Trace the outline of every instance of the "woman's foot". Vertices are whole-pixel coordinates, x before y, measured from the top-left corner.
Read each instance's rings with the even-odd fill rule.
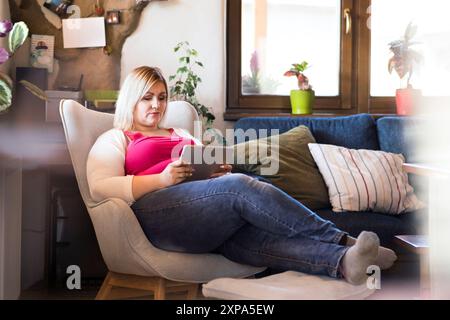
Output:
[[[355,244],[350,247],[344,256],[341,263],[341,270],[344,277],[348,282],[354,285],[361,285],[367,278],[366,272],[368,267],[375,264],[378,255],[379,245],[379,238],[375,233],[363,231],[356,240]]]
[[[393,250],[383,247],[380,246],[379,249],[377,258],[375,264],[379,266],[381,270],[386,270],[392,267],[394,263],[397,259],[397,256]]]
[[[378,251],[378,255],[376,260],[374,264],[375,265],[379,266],[381,270],[386,270],[392,267],[394,263],[397,259],[397,257],[394,251],[388,248],[387,248],[380,246]],[[354,237],[347,236],[346,246],[353,246],[356,242],[357,239],[353,238]]]

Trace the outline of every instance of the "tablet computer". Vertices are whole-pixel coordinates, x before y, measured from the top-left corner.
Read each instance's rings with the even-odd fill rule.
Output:
[[[180,158],[183,161],[190,164],[194,168],[193,176],[187,178],[185,181],[191,181],[209,179],[212,174],[221,171],[221,166],[225,164],[233,164],[234,150],[232,147],[213,146],[189,145],[183,146],[183,149]]]

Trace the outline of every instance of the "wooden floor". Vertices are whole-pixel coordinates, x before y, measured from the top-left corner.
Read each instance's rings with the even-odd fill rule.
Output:
[[[415,300],[425,298],[421,296],[419,279],[420,271],[420,263],[412,256],[407,257],[401,257],[392,269],[382,272],[381,286],[381,290],[377,290],[368,300]],[[101,279],[83,282],[81,290],[70,291],[66,289],[47,289],[44,284],[39,284],[23,292],[20,299],[27,300],[94,300],[101,285]],[[111,294],[111,299],[138,300],[154,300],[153,295],[143,291],[120,288],[113,288]],[[167,295],[167,300],[185,300],[187,295],[178,293],[171,293]],[[198,294],[197,300],[209,300],[201,295],[201,288]]]
[[[82,290],[76,290],[70,291],[66,289],[60,289],[56,288],[50,289],[45,288],[40,285],[36,286],[23,292],[20,299],[23,300],[94,300],[100,288],[100,285],[96,287],[94,286],[86,288],[82,288]],[[113,300],[154,300],[154,296],[145,291],[122,288],[113,288],[109,297]],[[169,293],[167,296],[167,300],[186,300],[186,294],[178,293]],[[205,300],[206,298],[199,293],[197,300]]]

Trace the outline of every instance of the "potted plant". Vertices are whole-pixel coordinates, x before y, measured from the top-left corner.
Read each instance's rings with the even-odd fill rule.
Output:
[[[261,70],[260,65],[260,61],[258,51],[255,50],[252,54],[250,61],[250,73],[242,77],[242,92],[244,95],[271,94],[276,94],[277,90],[281,83],[268,76],[264,76]]]
[[[292,110],[292,114],[311,114],[312,112],[315,99],[315,93],[312,87],[309,83],[309,80],[304,73],[308,66],[308,62],[304,61],[299,64],[293,64],[291,69],[284,74],[286,76],[295,76],[298,81],[298,90],[292,90],[290,94],[291,104]]]
[[[198,53],[195,49],[191,49],[189,42],[181,42],[173,49],[176,53],[183,49],[184,51],[179,59],[181,65],[177,70],[176,75],[172,75],[169,77],[169,81],[175,81],[170,89],[170,94],[172,99],[186,101],[193,105],[202,119],[206,122],[206,128],[212,126],[215,116],[210,112],[208,108],[199,102],[196,96],[197,85],[202,82],[202,79],[198,76],[194,70],[194,67],[199,67],[203,68],[204,66],[202,62],[198,61]]]
[[[390,50],[393,54],[388,63],[388,70],[390,74],[395,70],[402,83],[406,76],[406,84],[401,85],[401,88],[396,90],[396,100],[397,114],[402,115],[409,115],[413,113],[414,105],[421,96],[421,91],[412,87],[411,83],[411,79],[414,73],[414,67],[422,62],[423,58],[421,54],[410,47],[419,43],[412,41],[417,32],[417,26],[410,22],[402,39],[389,43]]]
[[[175,75],[170,75],[169,80],[172,84],[170,88],[170,95],[172,100],[180,100],[188,102],[194,106],[204,126],[203,139],[204,144],[218,143],[219,144],[225,144],[225,139],[217,129],[213,128],[213,124],[215,117],[209,108],[199,102],[197,98],[197,87],[202,80],[195,70],[195,68],[202,68],[204,67],[203,63],[198,60],[198,51],[191,48],[189,42],[185,41],[186,42],[181,42],[174,48],[174,52],[177,53],[181,51],[181,56],[179,59],[180,65]]]
[[[255,51],[252,55],[250,62],[250,65],[251,75],[247,75],[242,78],[242,90],[244,94],[259,94],[261,90],[260,78],[260,74],[259,61],[257,51]]]
[[[8,49],[1,47],[0,50],[0,64],[2,64],[9,60],[14,54],[23,44],[27,38],[29,33],[29,30],[27,26],[24,22],[20,22],[13,24],[10,20],[0,21],[0,37],[4,38],[4,37],[8,36]],[[13,83],[11,79],[7,74],[0,72],[0,113],[4,112],[8,110],[12,103],[12,97]]]

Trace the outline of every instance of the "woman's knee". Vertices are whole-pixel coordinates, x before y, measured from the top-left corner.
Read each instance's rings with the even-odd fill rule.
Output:
[[[223,183],[228,183],[232,185],[234,184],[237,185],[246,185],[252,183],[254,183],[255,179],[247,175],[240,173],[232,173],[234,174],[229,174],[221,177]]]
[[[256,185],[254,185],[258,183],[258,180],[244,174],[240,173],[233,173],[217,178],[217,183],[220,189],[233,193],[249,192],[250,191],[256,189]]]

